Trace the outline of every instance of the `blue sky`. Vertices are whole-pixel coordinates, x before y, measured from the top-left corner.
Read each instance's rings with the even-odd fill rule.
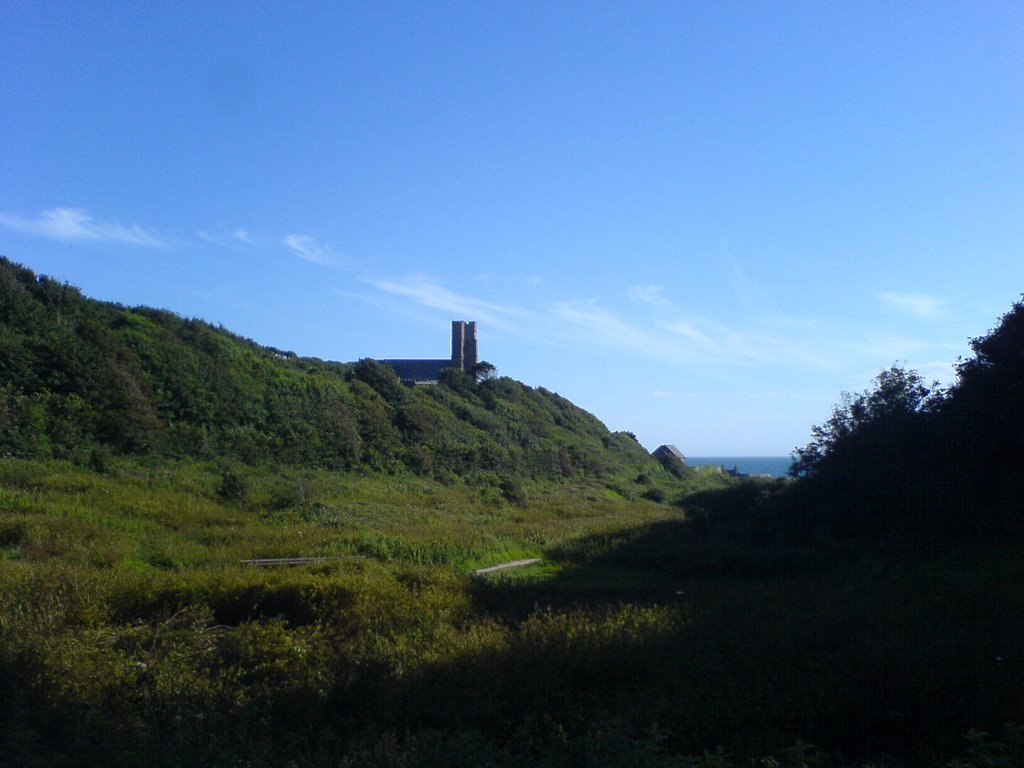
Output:
[[[215,322],[261,343],[331,360],[446,355],[450,319],[478,320],[481,354],[503,374],[562,393],[616,429],[633,430],[648,448],[670,441],[690,455],[781,455],[804,443],[843,390],[863,390],[878,371],[898,361],[948,383],[953,362],[1024,292],[1024,7],[1018,2],[621,2],[219,3],[4,3],[0,15],[0,253],[106,300],[160,307]]]

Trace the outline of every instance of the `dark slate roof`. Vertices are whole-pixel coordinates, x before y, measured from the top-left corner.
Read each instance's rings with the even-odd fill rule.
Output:
[[[439,380],[441,370],[452,367],[452,361],[448,359],[406,359],[404,360],[379,360],[378,362],[388,365],[394,369],[402,381],[425,382],[435,382]]]
[[[654,450],[651,455],[658,459],[668,456],[673,457],[685,462],[685,457],[682,453],[676,446],[669,444],[663,444]]]

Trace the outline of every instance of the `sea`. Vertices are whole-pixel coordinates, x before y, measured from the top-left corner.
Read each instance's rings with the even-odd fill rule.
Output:
[[[750,475],[769,475],[773,477],[786,477],[793,458],[786,456],[760,456],[756,457],[744,456],[694,457],[687,456],[686,461],[687,466],[703,466],[708,465],[721,466],[727,469],[736,468],[739,473]]]

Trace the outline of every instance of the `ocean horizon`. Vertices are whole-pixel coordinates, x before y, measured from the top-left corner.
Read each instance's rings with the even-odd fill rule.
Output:
[[[686,457],[686,464],[693,467],[710,465],[715,466],[721,466],[727,469],[736,468],[739,473],[751,475],[770,475],[774,477],[786,477],[793,458],[789,456],[712,456],[710,457]]]

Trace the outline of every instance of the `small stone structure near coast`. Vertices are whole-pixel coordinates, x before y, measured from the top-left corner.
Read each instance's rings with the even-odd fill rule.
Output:
[[[650,453],[656,459],[660,461],[675,461],[685,465],[686,461],[686,457],[675,445],[669,444],[663,444]]]
[[[451,341],[451,357],[447,359],[382,359],[378,361],[393,368],[404,383],[413,384],[437,383],[443,369],[452,368],[472,373],[478,362],[476,321],[468,321],[456,320],[451,323],[452,336]]]

